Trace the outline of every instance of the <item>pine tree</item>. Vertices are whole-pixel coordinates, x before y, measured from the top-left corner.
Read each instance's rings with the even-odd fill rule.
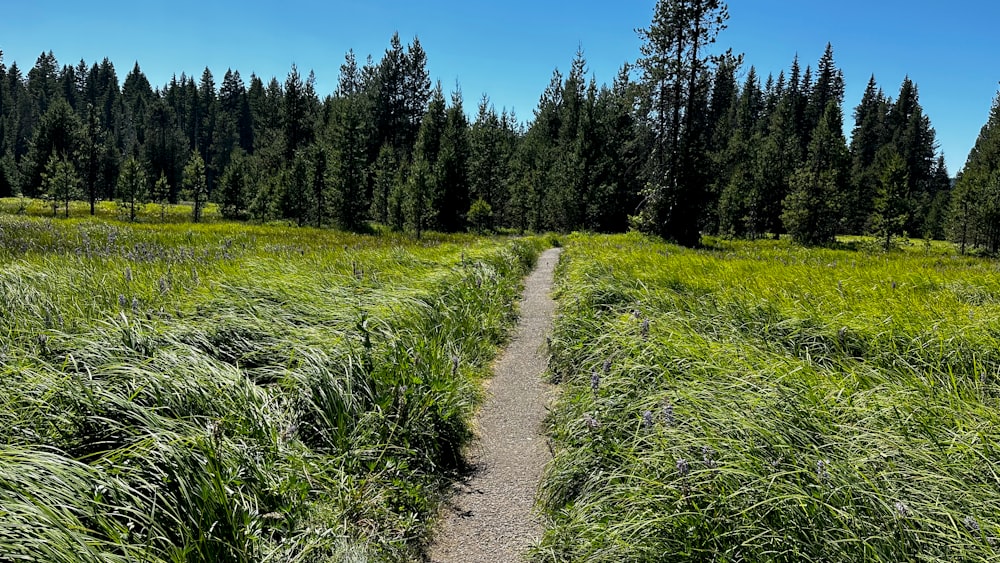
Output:
[[[407,52],[404,67],[404,85],[403,106],[407,130],[407,138],[404,146],[412,147],[416,141],[416,138],[429,102],[432,96],[432,85],[427,67],[427,57],[419,40],[416,36],[407,47]]]
[[[562,88],[562,103],[560,107],[559,127],[556,139],[556,159],[554,163],[554,182],[546,194],[546,208],[556,230],[566,232],[582,228],[586,211],[586,158],[584,152],[584,127],[591,124],[586,122],[587,105],[586,62],[582,52],[578,50]],[[499,198],[486,198],[496,211]]]
[[[356,56],[352,49],[345,54],[345,60],[340,67],[340,72],[336,94],[338,97],[349,98],[358,95],[364,94],[361,71],[358,66]]]
[[[202,154],[206,167],[206,183],[209,196],[213,194],[217,187],[218,179],[228,164],[232,152],[239,144],[238,121],[232,116],[220,110],[220,102],[216,90],[214,78],[210,70],[205,67],[198,89],[198,105],[200,109],[200,121],[196,148]]]
[[[69,218],[69,203],[80,195],[80,179],[71,161],[63,155],[53,153],[49,159],[42,174],[42,181],[41,188],[43,196],[52,205],[53,217],[57,212],[57,208],[61,203],[64,207],[64,217]]]
[[[618,148],[612,145],[613,132],[609,122],[617,118],[612,92],[606,85],[599,88],[592,77],[587,87],[583,116],[581,123],[579,148],[581,160],[584,164],[584,174],[579,185],[582,195],[579,206],[581,217],[581,228],[601,232],[607,231],[609,223],[614,221],[613,216],[624,209],[616,208],[617,188],[615,171]]]
[[[952,191],[948,222],[949,239],[959,244],[963,254],[969,247],[982,247],[992,253],[1000,249],[1000,191],[1000,122],[1000,92],[994,99],[988,119],[982,128]]]
[[[0,197],[10,197],[14,195],[18,185],[17,170],[16,163],[11,152],[7,151],[0,154]]]
[[[178,202],[177,189],[182,186],[184,166],[188,159],[190,149],[184,134],[177,124],[178,120],[175,112],[163,98],[153,100],[146,125],[147,139],[143,147],[144,157],[152,173],[158,176],[162,174],[166,177],[167,183],[174,191],[169,197],[170,202]]]
[[[263,222],[270,221],[282,217],[281,205],[284,192],[287,188],[286,182],[288,175],[288,170],[272,171],[268,174],[259,172],[267,167],[267,163],[256,153],[252,158],[251,170],[257,171],[254,182],[255,189],[251,197],[248,212],[251,218],[256,221]]]
[[[468,170],[470,154],[469,137],[469,125],[463,107],[461,90],[457,88],[451,97],[451,103],[446,112],[446,121],[442,137],[438,159],[434,172],[439,194],[439,223],[442,230],[452,232],[463,230],[465,225],[465,213],[469,208],[469,174]]]
[[[556,165],[560,157],[560,133],[562,129],[563,77],[557,68],[553,73],[549,84],[540,97],[534,120],[527,132],[521,146],[519,161],[522,169],[520,179],[515,183],[519,191],[518,203],[527,208],[527,218],[521,221],[528,229],[545,230],[554,229],[553,214],[547,205],[552,198],[551,187],[558,182]],[[482,128],[478,123],[486,123],[481,116],[470,132],[470,199],[482,197],[476,185],[481,179],[477,154],[483,152],[480,137]]]
[[[902,156],[906,164],[908,178],[907,195],[913,210],[906,224],[906,231],[921,235],[931,203],[936,195],[932,190],[932,174],[937,148],[934,131],[920,104],[917,86],[906,76],[901,86],[899,96],[890,107],[887,118],[892,147]]]
[[[8,92],[7,75],[7,68],[4,62],[2,49],[0,49],[0,156],[6,151],[7,138],[6,133],[7,129],[6,118],[11,108],[11,98]]]
[[[280,191],[278,195],[278,205],[282,218],[292,220],[300,227],[305,225],[310,211],[311,172],[312,164],[305,150],[299,150],[295,155],[290,167],[283,172],[280,183]]]
[[[59,96],[63,99],[67,101],[74,110],[79,110],[79,94],[77,90],[77,80],[75,67],[68,65],[63,65],[58,77]]]
[[[408,156],[412,150],[412,144],[415,139],[419,123],[413,124],[407,111],[407,106],[414,106],[413,102],[407,103],[407,78],[411,71],[409,62],[397,32],[390,41],[390,45],[374,72],[373,83],[373,118],[375,126],[375,134],[373,140],[373,148],[387,145],[401,155]]]
[[[87,103],[86,97],[87,95],[87,83],[89,68],[86,62],[81,58],[74,70],[74,75],[76,82],[75,86],[77,102],[82,106]]]
[[[470,227],[475,233],[484,234],[490,231],[494,223],[494,219],[492,207],[488,203],[482,199],[476,199],[471,205],[468,214],[468,220]]]
[[[123,164],[121,174],[117,182],[119,205],[122,210],[127,213],[129,221],[133,222],[136,220],[137,210],[147,200],[147,178],[145,170],[137,158],[133,156],[126,159]]]
[[[42,176],[54,154],[61,159],[71,159],[81,144],[82,128],[79,118],[66,101],[61,99],[56,99],[50,105],[49,109],[42,117],[32,137],[31,145],[24,164],[26,172],[22,189],[23,194],[30,197],[36,194],[42,182]]]
[[[946,227],[949,240],[957,244],[962,255],[966,254],[969,248],[976,245],[977,237],[977,229],[980,217],[978,211],[977,200],[980,195],[976,181],[967,180],[964,173],[959,175],[950,197]]]
[[[277,144],[277,132],[280,126],[281,88],[276,79],[272,79],[266,88],[261,78],[252,73],[247,92],[247,103],[249,110],[252,127],[253,149],[248,153],[255,154],[263,152]]]
[[[440,82],[438,83],[431,96],[427,110],[422,121],[414,151],[415,159],[423,159],[429,167],[427,180],[430,211],[427,215],[428,220],[425,225],[426,229],[442,230],[439,213],[444,205],[444,191],[439,181],[439,162],[444,135],[447,127],[447,117],[446,104]]]
[[[190,200],[192,204],[192,220],[196,223],[201,222],[204,204],[206,203],[208,194],[207,185],[205,177],[205,164],[200,154],[196,151],[192,151],[191,156],[183,172],[183,183],[186,198]]]
[[[433,94],[427,111],[423,118],[415,146],[405,191],[403,206],[406,227],[415,232],[418,239],[424,231],[437,227],[437,214],[439,201],[437,180],[434,173],[447,120],[445,102],[439,83]]]
[[[709,149],[714,153],[723,152],[727,145],[732,134],[736,127],[736,113],[740,92],[740,88],[737,82],[736,74],[742,64],[742,58],[728,54],[720,57],[713,76],[709,107],[709,114],[707,120],[713,128]]]
[[[252,193],[251,185],[252,179],[248,158],[242,148],[235,148],[229,159],[229,163],[224,170],[219,181],[219,195],[220,213],[224,218],[233,219],[246,219],[248,208]]]
[[[177,119],[177,123],[184,136],[186,148],[190,150],[200,151],[199,142],[202,114],[198,89],[194,79],[183,73],[178,79],[172,79],[168,86],[165,98],[168,105],[172,108]]]
[[[295,158],[296,152],[312,143],[315,138],[315,128],[316,112],[318,104],[312,84],[313,78],[304,83],[294,63],[284,84],[282,112],[282,124],[284,135],[284,157],[287,161],[291,161]]]
[[[502,213],[505,196],[505,166],[503,150],[503,128],[500,118],[485,94],[478,105],[477,117],[470,131],[470,157],[469,162],[470,200],[481,199],[490,205],[495,218]]]
[[[23,77],[17,63],[13,62],[9,68],[7,74],[8,93],[10,97],[10,111],[7,124],[7,150],[15,162],[19,162],[29,151],[30,142],[34,132],[34,111],[32,103],[25,86]],[[16,184],[22,187],[28,183],[23,181]],[[8,174],[12,173],[12,168],[8,167]]]
[[[649,119],[655,135],[655,143],[641,224],[648,230],[688,246],[699,243],[701,222],[709,206],[708,186],[704,183],[702,158],[707,142],[707,132],[700,121],[707,113],[707,77],[711,61],[706,52],[729,17],[725,3],[718,0],[659,0],[655,8],[653,21],[649,29],[640,30],[643,57],[638,61],[650,98]]]
[[[310,206],[314,227],[319,228],[325,225],[330,215],[333,202],[336,198],[332,195],[332,189],[328,174],[329,164],[329,154],[330,150],[325,143],[317,142],[305,149],[309,168],[308,173],[309,191],[307,195]]]
[[[333,188],[333,218],[342,229],[357,230],[362,226],[369,204],[366,194],[368,182],[367,158],[366,154],[369,131],[367,125],[367,100],[362,94],[356,92],[351,94],[341,94],[333,123],[334,164],[329,168],[329,173],[334,176],[327,180]]]
[[[825,114],[825,110],[830,102],[842,104],[844,93],[844,82],[842,73],[836,66],[834,59],[832,46],[829,42],[817,66],[815,81],[811,86],[808,99],[805,118],[807,129],[811,131],[815,129]]]
[[[791,177],[789,194],[783,202],[782,220],[787,231],[796,242],[807,245],[829,244],[834,241],[840,223],[846,179],[847,156],[846,143],[842,131],[842,116],[837,101],[831,101],[812,136],[806,161]]]
[[[239,147],[245,152],[252,152],[254,145],[254,131],[247,91],[239,72],[228,69],[220,87],[218,97],[219,120],[227,122],[231,124],[236,133]]]
[[[712,112],[720,117],[714,125],[714,136],[710,146],[716,147],[711,156],[713,164],[714,189],[718,194],[718,233],[734,238],[760,233],[762,220],[760,216],[762,203],[759,188],[760,179],[756,173],[754,154],[761,143],[763,134],[759,126],[762,121],[763,97],[755,67],[750,67],[743,88],[737,90],[728,83],[735,83],[736,60],[723,60],[716,74],[717,80],[712,102],[715,107]]]
[[[439,82],[432,94],[426,111],[423,115],[415,149],[420,151],[422,155],[432,167],[437,161],[440,151],[443,135],[447,124],[446,105],[441,85]]]
[[[93,64],[88,72],[86,82],[86,94],[80,103],[89,103],[99,110],[101,125],[108,130],[119,130],[123,127],[120,118],[123,111],[121,100],[121,90],[115,68],[108,58],[104,58],[100,64]]]
[[[783,98],[778,104],[769,121],[767,132],[757,149],[755,156],[755,170],[759,172],[755,187],[757,195],[752,205],[756,216],[759,220],[759,233],[770,233],[777,236],[785,232],[782,220],[783,202],[790,190],[790,179],[793,172],[799,164],[799,142],[794,130],[792,104],[788,98]]]
[[[122,95],[125,112],[124,119],[126,129],[129,133],[125,142],[126,149],[129,153],[137,150],[138,146],[145,142],[145,127],[146,116],[153,98],[154,94],[148,79],[144,74],[136,61],[133,68],[126,77],[122,89]]]
[[[791,138],[795,143],[795,153],[793,157],[796,166],[804,160],[811,134],[816,124],[810,124],[807,118],[807,109],[810,103],[810,96],[812,87],[811,76],[811,69],[807,66],[803,72],[796,54],[790,69],[788,90],[786,95],[791,131]]]
[[[414,233],[417,239],[421,238],[422,234],[435,219],[435,211],[431,205],[433,190],[433,178],[430,165],[423,155],[417,154],[411,167],[403,198],[402,208],[406,228]]]
[[[500,176],[500,191],[498,195],[501,204],[498,209],[494,209],[495,222],[499,225],[505,227],[511,227],[511,186],[514,180],[514,174],[515,166],[514,159],[518,153],[518,149],[524,137],[524,129],[518,121],[515,113],[504,108],[499,117],[500,128],[499,132]]]
[[[212,142],[217,115],[217,101],[215,81],[210,69],[206,67],[203,71],[197,92],[199,113],[198,118],[195,146],[207,163],[211,160],[212,156],[209,152]],[[208,184],[210,189],[214,183],[209,179]]]
[[[150,195],[149,200],[159,206],[160,210],[160,219],[163,223],[166,218],[166,213],[169,203],[171,192],[171,188],[165,174],[161,172],[161,174],[153,185]]]
[[[879,174],[875,163],[878,152],[889,141],[886,121],[889,104],[872,75],[860,103],[854,112],[855,124],[852,134],[850,149],[851,161],[851,188],[846,207],[845,226],[847,231],[854,234],[866,233],[873,209],[874,197],[879,185]]]
[[[8,115],[13,107],[11,96],[8,91],[7,69],[3,59],[3,51],[0,49],[0,197],[9,197],[13,195],[17,185],[13,177],[11,167],[15,166],[12,152],[9,147],[8,134],[10,127],[7,123]]]
[[[387,196],[387,202],[386,223],[395,231],[403,231],[406,221],[407,211],[406,206],[407,196],[407,192],[411,187],[407,184],[411,181],[408,175],[408,171],[413,165],[409,166],[401,162],[396,168],[394,173],[388,181],[389,189]]]
[[[59,95],[58,72],[58,64],[51,50],[50,51],[41,53],[36,62],[34,67],[28,71],[26,87],[29,95],[39,116],[48,113],[51,104],[58,100],[66,101]],[[45,161],[41,165],[45,167]]]
[[[393,191],[395,182],[400,165],[399,159],[392,148],[387,144],[382,146],[374,166],[374,179],[370,215],[374,221],[385,224],[390,224],[390,195]]]
[[[930,190],[932,195],[931,202],[926,214],[923,232],[926,239],[943,240],[946,236],[947,215],[952,186],[952,182],[944,158],[944,154],[939,154],[931,171]]]
[[[85,193],[90,205],[90,215],[95,215],[96,202],[99,196],[102,165],[107,157],[107,137],[106,132],[100,123],[98,112],[89,102],[86,109],[86,125],[81,138],[80,157],[84,188]]]
[[[639,204],[638,194],[641,190],[641,172],[643,164],[648,161],[647,131],[633,113],[637,103],[637,86],[630,81],[630,65],[625,65],[620,70],[610,89],[603,91],[599,99],[597,114],[598,125],[601,129],[599,145],[606,151],[600,169],[602,170],[598,184],[607,187],[600,190],[600,196],[594,199],[593,205],[602,211],[600,220],[593,226],[596,230],[607,232],[624,232],[628,227],[629,214],[634,213]]]
[[[874,167],[879,171],[878,184],[873,203],[872,227],[873,233],[879,237],[886,252],[891,248],[893,237],[901,236],[909,216],[909,202],[907,197],[908,173],[905,161],[901,155],[888,145],[879,150]]]

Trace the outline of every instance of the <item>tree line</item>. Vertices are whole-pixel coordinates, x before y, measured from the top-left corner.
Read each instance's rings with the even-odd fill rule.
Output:
[[[485,94],[473,112],[466,112],[459,87],[448,94],[429,78],[426,54],[417,38],[405,46],[395,34],[380,60],[358,61],[352,51],[345,56],[336,91],[320,99],[312,72],[304,77],[294,65],[283,82],[251,75],[247,85],[237,71],[227,70],[219,87],[208,68],[198,81],[184,74],[155,89],[136,64],[120,86],[111,62],[59,66],[52,53],[43,53],[25,76],[15,62],[6,68],[0,55],[0,196],[46,197],[53,201],[117,199],[133,219],[137,204],[191,201],[196,221],[205,201],[215,201],[228,218],[357,229],[372,221],[417,234],[427,230],[614,231],[638,228],[687,245],[697,245],[703,233],[750,238],[787,234],[805,244],[832,243],[835,234],[873,234],[888,247],[897,236],[949,237],[967,248],[980,247],[995,251],[1000,243],[1000,140],[1000,111],[996,108],[954,189],[914,83],[906,77],[895,96],[887,96],[873,77],[853,113],[849,140],[844,133],[844,80],[830,44],[814,68],[794,58],[788,70],[762,78],[742,57],[715,45],[729,15],[720,0],[659,0],[649,27],[640,31],[643,49],[635,63],[624,65],[611,84],[597,85],[579,51],[565,74],[556,69],[528,123],[493,105]]]

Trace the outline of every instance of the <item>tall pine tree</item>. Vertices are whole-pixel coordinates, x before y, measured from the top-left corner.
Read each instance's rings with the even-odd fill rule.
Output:
[[[639,32],[643,41],[642,57],[639,61],[650,102],[649,117],[655,136],[655,146],[650,167],[641,224],[647,230],[686,245],[699,244],[702,220],[710,204],[709,192],[704,177],[704,150],[707,145],[707,127],[700,121],[707,112],[707,76],[713,59],[705,54],[728,18],[728,11],[724,3],[718,0],[658,0],[651,26]]]

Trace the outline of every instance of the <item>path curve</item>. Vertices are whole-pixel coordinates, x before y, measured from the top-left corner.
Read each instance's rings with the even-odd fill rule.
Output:
[[[543,434],[542,424],[553,387],[542,380],[547,361],[546,338],[551,330],[555,304],[550,294],[560,249],[556,248],[542,252],[535,269],[526,279],[520,309],[520,317],[512,340],[494,366],[494,377],[488,382],[487,397],[476,419],[476,439],[467,453],[472,470],[467,479],[456,485],[454,495],[445,507],[441,525],[429,550],[429,562],[436,563],[516,562],[521,560],[527,548],[537,543],[542,531],[540,520],[533,510],[536,491],[544,466],[552,457]]]

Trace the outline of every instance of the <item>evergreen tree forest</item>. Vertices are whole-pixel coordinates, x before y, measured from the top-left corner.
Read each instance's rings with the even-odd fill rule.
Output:
[[[845,112],[844,81],[830,44],[814,66],[791,56],[788,68],[765,76],[744,58],[718,46],[729,16],[722,0],[658,0],[649,27],[639,31],[643,46],[634,63],[624,65],[611,84],[598,85],[581,50],[563,71],[555,70],[529,121],[500,109],[485,95],[472,107],[465,107],[459,87],[448,93],[428,75],[426,54],[416,37],[407,45],[395,34],[379,61],[346,53],[335,92],[321,97],[313,76],[293,66],[283,81],[227,70],[220,80],[206,67],[198,77],[184,74],[154,88],[137,62],[121,81],[111,61],[60,65],[52,52],[42,53],[28,71],[0,57],[0,198],[21,195],[59,202],[117,200],[133,219],[136,204],[189,202],[197,221],[206,202],[215,202],[226,218],[357,230],[373,222],[418,235],[426,231],[622,231],[635,227],[685,245],[698,245],[703,234],[748,238],[788,236],[804,244],[830,244],[837,234],[872,234],[888,248],[897,237],[949,238],[967,249],[1000,250],[1000,109],[996,106],[954,189],[914,82],[908,78],[887,94],[873,76],[853,112]]]

